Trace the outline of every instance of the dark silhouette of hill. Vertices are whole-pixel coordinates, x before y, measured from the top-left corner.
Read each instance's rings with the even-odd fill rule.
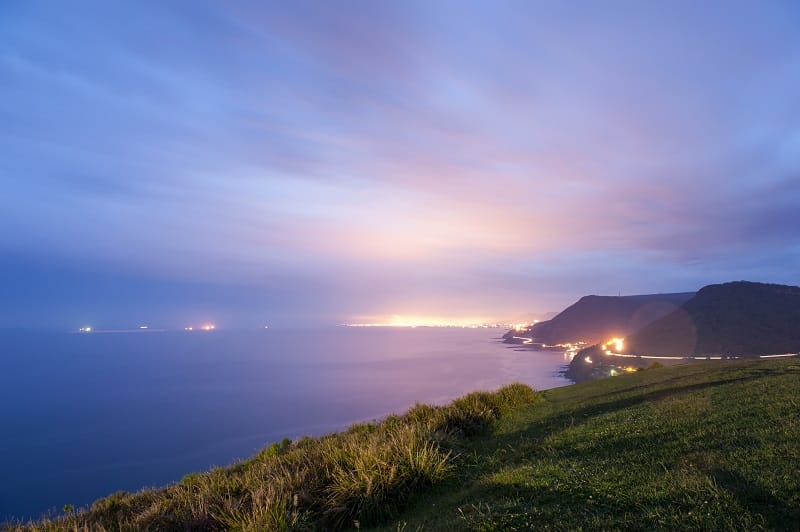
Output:
[[[532,338],[534,342],[552,345],[561,343],[582,341],[591,344],[601,342],[615,336],[626,336],[644,326],[669,314],[692,297],[695,293],[675,293],[628,296],[604,296],[590,295],[584,297],[551,319],[534,325],[530,330],[523,332],[508,332],[505,339],[511,340],[513,336]]]
[[[636,354],[669,355],[710,355],[714,354],[733,355],[754,355],[796,353],[800,351],[800,287],[740,281],[706,286],[677,310],[647,325],[626,339],[626,351]]]

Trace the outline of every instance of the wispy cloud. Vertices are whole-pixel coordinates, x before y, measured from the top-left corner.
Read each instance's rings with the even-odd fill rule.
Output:
[[[264,312],[346,317],[403,308],[415,312],[515,315],[524,310],[551,310],[586,292],[620,289],[691,289],[705,282],[745,275],[798,283],[800,166],[800,13],[793,3],[639,5],[635,2],[580,7],[554,3],[402,3],[351,2],[111,4],[87,1],[80,6],[11,2],[0,17],[0,247],[18,263],[47,263],[48,276],[58,276],[58,265],[153,283],[193,283],[185,292],[236,284],[262,295]],[[218,301],[220,307],[236,307],[242,296],[234,291]],[[270,297],[285,278],[281,299]],[[65,270],[64,279],[86,279]]]

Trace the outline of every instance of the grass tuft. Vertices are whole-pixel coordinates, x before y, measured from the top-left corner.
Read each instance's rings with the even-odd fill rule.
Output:
[[[122,531],[133,530],[264,530],[335,529],[376,525],[395,517],[409,499],[421,490],[447,479],[456,467],[459,456],[457,449],[491,426],[494,421],[520,405],[534,403],[541,398],[540,394],[521,384],[514,384],[493,392],[475,392],[444,406],[416,405],[403,416],[391,416],[382,421],[354,425],[342,432],[315,438],[303,438],[293,442],[286,440],[268,446],[249,460],[207,472],[187,475],[180,481],[165,488],[131,493],[120,492],[99,500],[87,508],[58,517],[25,524],[8,525],[6,529],[36,531],[63,530]]]

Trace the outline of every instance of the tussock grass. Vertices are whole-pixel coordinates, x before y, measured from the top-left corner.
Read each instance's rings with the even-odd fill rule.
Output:
[[[497,419],[519,407],[537,402],[542,395],[521,384],[514,384],[493,392],[474,392],[445,406],[416,405],[403,416],[391,416],[382,421],[355,425],[345,431],[316,438],[305,438],[292,442],[288,440],[271,445],[249,460],[204,473],[188,475],[178,482],[165,488],[131,493],[120,492],[97,501],[88,508],[57,518],[7,526],[8,530],[33,531],[233,530],[285,530],[357,528],[381,523],[395,516],[412,495],[448,478],[459,463],[461,451],[471,438],[486,431]]]
[[[742,361],[699,363],[660,368],[543,392],[543,400],[533,407],[521,406],[494,424],[491,432],[471,439],[464,453],[471,459],[443,483],[412,499],[403,513],[382,530],[732,530],[800,530],[800,366],[797,359],[778,361]]]

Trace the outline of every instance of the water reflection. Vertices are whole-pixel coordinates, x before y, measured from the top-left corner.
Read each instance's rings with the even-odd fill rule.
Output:
[[[3,334],[0,338],[3,371],[0,381],[0,465],[0,517],[29,516],[69,503],[81,505],[110,492],[168,483],[189,472],[230,463],[277,439],[335,431],[353,422],[402,411],[417,401],[442,403],[478,388],[490,389],[519,380],[541,390],[569,383],[559,374],[565,360],[559,351],[519,352],[496,341],[501,331],[478,329],[364,329],[338,328],[325,330],[261,330],[250,332],[119,334]]]

